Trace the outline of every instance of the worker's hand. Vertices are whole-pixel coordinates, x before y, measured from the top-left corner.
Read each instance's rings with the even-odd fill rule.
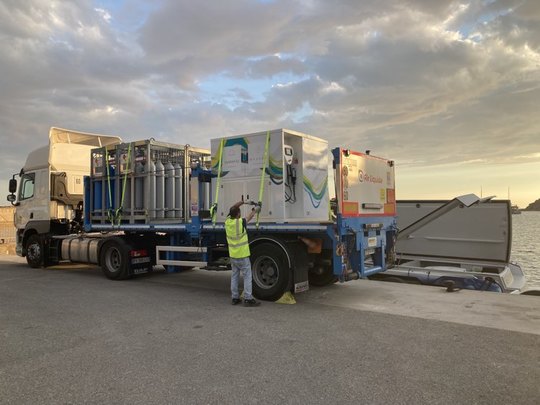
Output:
[[[253,211],[256,213],[260,213],[261,209],[261,206],[260,205],[256,205],[256,206],[252,208],[252,212]]]

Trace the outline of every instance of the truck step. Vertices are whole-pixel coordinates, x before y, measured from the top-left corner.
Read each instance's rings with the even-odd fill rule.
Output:
[[[157,259],[155,264],[162,265],[182,266],[193,267],[205,267],[208,263],[204,261],[200,261],[178,260],[173,260]]]
[[[203,253],[207,252],[207,247],[191,246],[156,246],[156,253],[158,256],[160,252],[184,252]]]
[[[161,265],[181,266],[194,267],[205,267],[208,263],[207,261],[197,260],[190,260],[193,255],[197,253],[203,254],[207,252],[207,247],[177,246],[156,246],[156,264]],[[174,252],[191,253],[187,256],[182,259],[170,259],[172,258],[162,259],[161,254],[167,252]]]

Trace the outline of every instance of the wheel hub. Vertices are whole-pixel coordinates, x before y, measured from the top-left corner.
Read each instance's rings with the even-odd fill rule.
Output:
[[[119,270],[121,266],[121,259],[119,250],[115,248],[111,248],[111,249],[108,253],[106,260],[107,260],[107,267],[111,270],[109,271],[115,272]]]
[[[28,246],[27,255],[28,256],[32,259],[37,259],[39,258],[41,253],[40,250],[40,246],[37,244],[32,244]]]
[[[257,258],[253,266],[253,277],[255,281],[260,287],[265,288],[270,288],[275,285],[278,279],[279,272],[277,264],[272,258],[263,256]]]

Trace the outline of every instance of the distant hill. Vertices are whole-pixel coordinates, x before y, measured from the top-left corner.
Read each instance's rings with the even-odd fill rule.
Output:
[[[539,199],[534,202],[529,204],[524,210],[527,211],[540,211],[540,199]]]

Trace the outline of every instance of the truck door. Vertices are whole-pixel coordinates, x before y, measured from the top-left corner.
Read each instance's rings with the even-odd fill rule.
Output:
[[[29,219],[31,208],[31,204],[28,203],[33,199],[35,190],[35,173],[26,173],[21,177],[18,195],[18,205],[15,211],[15,217],[14,219],[16,228],[20,229],[25,227]]]
[[[18,193],[18,204],[16,208],[14,221],[17,229],[24,229],[30,221],[44,221],[49,222],[49,211],[48,213],[49,202],[47,190],[48,190],[48,170],[37,170],[33,172],[24,173],[21,178]]]

